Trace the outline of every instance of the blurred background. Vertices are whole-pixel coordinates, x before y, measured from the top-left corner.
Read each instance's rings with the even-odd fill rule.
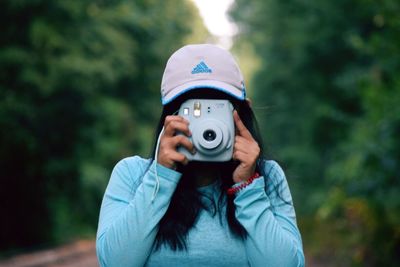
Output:
[[[292,191],[305,250],[308,266],[400,266],[400,2],[396,0],[307,0],[292,0],[214,1],[214,8],[221,2],[231,4],[227,14],[231,22],[226,34],[217,32],[203,20],[213,9],[199,11],[193,0],[82,0],[78,1],[54,0],[3,0],[0,4],[0,199],[2,215],[0,222],[0,259],[6,260],[18,254],[45,249],[82,240],[94,240],[101,200],[113,166],[122,158],[136,154],[147,158],[151,153],[155,127],[161,108],[159,91],[164,66],[170,54],[187,43],[216,43],[232,51],[243,70],[250,96],[263,133],[269,157],[278,161],[284,168]],[[221,22],[207,22],[216,25]]]

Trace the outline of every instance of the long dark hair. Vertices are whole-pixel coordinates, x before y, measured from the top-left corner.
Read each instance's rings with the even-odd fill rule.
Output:
[[[186,238],[189,231],[197,221],[200,211],[204,209],[210,212],[214,215],[218,214],[222,223],[223,208],[225,208],[226,220],[231,231],[237,238],[246,238],[247,234],[244,228],[236,219],[235,214],[234,197],[226,194],[225,191],[233,185],[232,174],[238,163],[233,161],[223,163],[192,163],[195,164],[217,164],[221,174],[219,178],[220,195],[217,201],[204,201],[204,196],[196,187],[194,179],[190,179],[190,163],[186,166],[178,166],[177,171],[181,172],[182,176],[172,197],[169,207],[160,222],[155,244],[155,249],[159,249],[163,245],[168,245],[173,250],[181,250],[186,249]],[[180,96],[167,105],[165,105],[156,130],[154,146],[152,153],[152,157],[154,160],[157,139],[163,127],[166,116],[176,113],[183,102],[188,99],[225,99],[229,100],[237,111],[241,119],[259,145],[261,151],[259,160],[257,162],[256,171],[264,176],[263,144],[258,125],[252,110],[246,100],[239,100],[229,95],[214,89],[196,89],[188,92]]]

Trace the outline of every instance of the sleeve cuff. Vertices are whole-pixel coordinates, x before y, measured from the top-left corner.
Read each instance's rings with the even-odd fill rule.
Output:
[[[265,185],[264,178],[265,177],[261,176],[260,177],[254,180],[253,182],[237,192],[236,194],[236,198],[242,198],[250,194],[257,193],[265,193]],[[234,185],[235,187],[237,186],[241,186],[239,185],[245,182],[241,182]]]
[[[241,192],[253,189],[261,188],[263,189],[265,188],[264,177],[262,176],[259,177],[253,180],[253,182],[242,189],[235,194],[237,195],[241,193]],[[243,184],[247,182],[246,181],[242,181],[237,183],[236,183],[231,187],[239,187]]]
[[[177,183],[178,183],[182,175],[182,174],[174,170],[168,168],[164,166],[153,161],[153,162],[150,168],[151,173],[155,175],[157,168],[157,173],[158,177],[160,177],[172,182]]]

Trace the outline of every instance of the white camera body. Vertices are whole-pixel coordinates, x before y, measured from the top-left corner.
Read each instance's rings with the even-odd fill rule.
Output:
[[[227,100],[205,99],[191,99],[184,102],[181,106],[178,114],[189,121],[189,128],[193,135],[189,138],[196,148],[196,152],[194,155],[182,147],[178,147],[178,151],[186,156],[189,161],[198,161],[221,162],[228,161],[232,159],[234,139],[235,135],[235,128],[233,118],[233,105]]]

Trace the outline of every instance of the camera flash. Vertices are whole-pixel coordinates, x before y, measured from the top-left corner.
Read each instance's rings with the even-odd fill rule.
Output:
[[[183,111],[183,115],[189,115],[189,108],[184,108]]]
[[[201,113],[201,106],[200,102],[195,102],[194,105],[194,110],[193,110],[195,118],[196,117],[200,117]]]

